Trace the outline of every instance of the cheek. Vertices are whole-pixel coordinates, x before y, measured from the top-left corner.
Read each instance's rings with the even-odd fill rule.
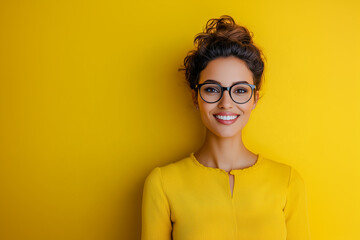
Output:
[[[244,113],[245,114],[250,114],[252,112],[254,104],[253,103],[249,103],[249,102],[243,106],[242,109]]]
[[[250,107],[249,107],[245,109],[244,108],[244,113],[247,115],[251,114],[252,110],[252,106]]]
[[[203,119],[204,120],[209,119],[207,118],[211,117],[211,109],[205,106],[199,106],[200,112],[200,114]]]
[[[213,107],[208,104],[201,103],[200,105],[199,103],[200,116],[202,120],[203,123],[209,122],[213,119],[210,119],[213,117],[211,113],[213,109]]]

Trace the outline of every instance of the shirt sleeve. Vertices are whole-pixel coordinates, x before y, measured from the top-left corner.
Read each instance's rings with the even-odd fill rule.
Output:
[[[164,191],[162,178],[161,174],[161,170],[159,167],[155,167],[149,174],[146,178],[144,183],[142,201],[142,223],[141,240],[170,240],[173,238],[171,237],[172,225],[170,215],[170,209],[168,201],[166,195]]]
[[[286,222],[287,234],[287,240],[310,240],[311,238],[309,222],[308,211],[308,206],[306,188],[305,184],[303,179],[297,170],[292,167],[291,168],[290,176],[287,195],[286,202],[284,209],[285,218]]]

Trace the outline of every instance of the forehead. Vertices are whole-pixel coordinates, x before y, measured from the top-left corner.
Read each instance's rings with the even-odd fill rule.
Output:
[[[248,83],[253,84],[253,77],[252,73],[248,68],[244,61],[234,56],[224,57],[217,58],[209,62],[205,69],[200,73],[199,83],[202,83],[209,79],[214,80],[218,82],[223,86],[231,86],[234,82],[243,81]]]

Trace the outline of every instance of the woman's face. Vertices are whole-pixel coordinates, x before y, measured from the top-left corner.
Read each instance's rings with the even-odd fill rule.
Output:
[[[236,135],[241,135],[241,132],[248,120],[252,111],[255,107],[259,95],[258,91],[254,92],[251,99],[247,102],[243,104],[236,103],[231,99],[228,91],[224,91],[221,99],[215,103],[208,103],[201,99],[200,94],[195,95],[195,90],[192,91],[194,103],[198,105],[202,122],[208,130],[219,137],[232,137]],[[246,63],[242,60],[233,56],[228,57],[223,57],[217,58],[209,62],[205,69],[200,73],[199,84],[213,80],[217,81],[222,87],[231,87],[234,83],[239,81],[254,84],[251,71],[247,67]],[[238,117],[234,120],[222,120],[215,117],[220,114],[222,119],[225,114],[230,115],[235,115]]]

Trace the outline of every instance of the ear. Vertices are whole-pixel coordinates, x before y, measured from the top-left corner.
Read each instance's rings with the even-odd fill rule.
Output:
[[[192,91],[192,97],[194,105],[198,108],[198,106],[197,93],[193,88]]]
[[[259,98],[259,91],[255,91],[254,98],[254,104],[252,108],[253,110],[255,108]]]

